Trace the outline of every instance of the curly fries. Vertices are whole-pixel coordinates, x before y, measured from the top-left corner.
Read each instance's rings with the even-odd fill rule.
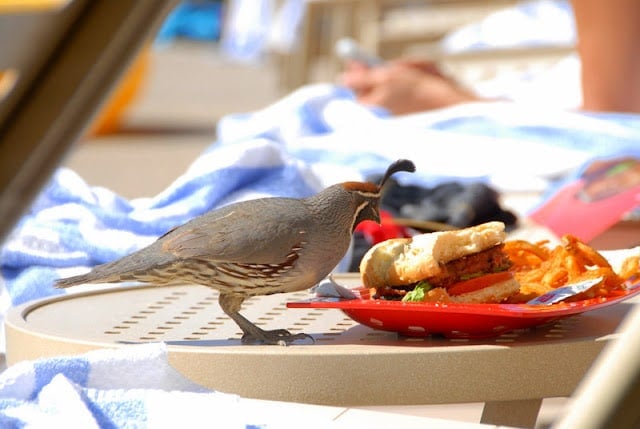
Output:
[[[598,252],[572,235],[565,235],[556,247],[550,248],[547,241],[533,243],[523,240],[513,240],[505,242],[504,250],[513,263],[511,270],[520,284],[520,293],[510,298],[509,302],[518,303],[526,302],[551,290],[568,284],[599,277],[604,278],[600,283],[586,291],[566,300],[571,301],[598,297],[609,296],[617,290],[625,290],[627,281],[636,281],[640,274],[640,255],[629,256],[623,263],[619,273],[615,272],[607,260]]]

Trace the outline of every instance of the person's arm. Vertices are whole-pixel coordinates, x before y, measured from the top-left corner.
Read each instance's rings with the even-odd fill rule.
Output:
[[[353,90],[359,101],[364,104],[384,107],[394,114],[405,114],[445,107],[460,103],[479,100],[477,96],[440,72],[434,63],[427,61],[422,61],[403,59],[388,62],[381,66],[371,67],[357,63],[349,64],[340,77],[341,83]]]
[[[578,52],[581,58],[582,76],[583,108],[587,110],[596,111],[640,112],[640,1],[634,0],[572,0],[578,36]]]

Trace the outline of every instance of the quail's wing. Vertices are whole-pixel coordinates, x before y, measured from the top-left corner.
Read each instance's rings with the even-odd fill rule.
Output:
[[[267,199],[251,201],[251,206],[241,203],[211,212],[169,232],[160,239],[163,251],[171,254],[178,258],[194,258],[216,261],[258,263],[281,263],[293,250],[304,246],[306,232],[302,225],[304,214],[301,207],[291,203],[298,200]],[[277,216],[268,215],[265,221],[265,215],[273,211],[278,212]]]

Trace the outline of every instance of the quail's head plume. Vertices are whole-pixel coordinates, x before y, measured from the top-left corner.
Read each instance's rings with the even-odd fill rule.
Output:
[[[299,199],[278,197],[257,199],[236,203],[211,211],[169,231],[147,247],[115,261],[94,267],[89,273],[56,281],[55,287],[62,288],[88,283],[142,282],[160,285],[182,283],[203,285],[219,290],[219,303],[222,309],[243,331],[242,343],[286,344],[295,340],[309,338],[306,334],[292,334],[285,330],[264,331],[240,314],[241,305],[245,299],[253,296],[300,291],[316,285],[331,272],[347,252],[355,227],[364,220],[380,221],[379,204],[383,186],[387,179],[396,172],[415,172],[415,166],[410,160],[399,160],[390,165],[379,184],[367,182],[344,182],[329,187],[311,197]]]

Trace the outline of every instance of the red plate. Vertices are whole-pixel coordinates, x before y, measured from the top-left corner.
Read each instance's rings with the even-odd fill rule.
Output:
[[[510,331],[537,326],[561,318],[593,310],[618,303],[640,293],[640,286],[629,290],[617,292],[607,297],[597,298],[572,302],[563,302],[546,306],[522,304],[472,304],[446,303],[418,303],[364,299],[317,298],[305,301],[287,303],[288,308],[338,308],[355,321],[375,329],[396,332],[406,336],[421,337],[433,334],[441,334],[449,338],[485,338],[498,336]]]

